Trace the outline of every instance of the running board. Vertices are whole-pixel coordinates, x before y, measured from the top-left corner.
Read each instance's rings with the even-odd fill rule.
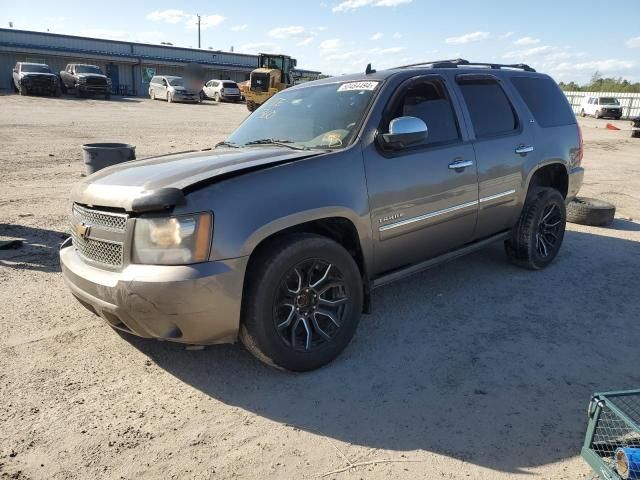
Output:
[[[511,235],[511,231],[508,231],[477,241],[462,248],[416,264],[393,271],[378,278],[372,281],[372,289],[380,287],[415,274],[427,269],[431,268],[456,259],[483,248],[493,243],[509,239]]]

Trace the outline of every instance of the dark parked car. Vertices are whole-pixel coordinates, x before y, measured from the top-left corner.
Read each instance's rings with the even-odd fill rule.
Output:
[[[75,90],[77,96],[82,96],[88,94],[98,94],[103,95],[107,99],[111,99],[112,83],[111,79],[106,76],[98,66],[85,64],[68,64],[64,70],[60,71],[61,87],[63,92],[66,93],[70,90]]]
[[[551,78],[524,65],[509,66],[477,64],[459,60],[400,67],[384,71],[329,78],[289,88],[272,97],[216,148],[141,160],[107,168],[81,181],[73,191],[72,239],[63,244],[60,254],[64,279],[80,302],[115,328],[142,336],[191,344],[211,344],[239,340],[261,360],[291,370],[311,370],[330,362],[347,346],[355,332],[362,312],[369,312],[371,293],[378,287],[497,242],[504,242],[507,257],[516,264],[535,271],[551,264],[562,244],[566,221],[565,204],[575,197],[581,186],[583,145],[580,130],[567,99]],[[452,291],[452,300],[466,292]]]
[[[60,92],[57,75],[52,72],[48,65],[35,63],[21,62],[17,62],[12,73],[12,82],[15,91],[22,95],[27,95],[33,93],[58,96]]]

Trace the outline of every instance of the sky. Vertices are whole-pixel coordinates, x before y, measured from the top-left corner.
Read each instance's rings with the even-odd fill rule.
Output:
[[[309,0],[264,2],[251,0],[216,2],[198,0],[175,2],[159,0],[155,2],[110,0],[98,9],[95,2],[29,0],[25,2],[0,0],[0,26],[6,28],[13,22],[13,28],[151,43],[170,42],[177,46],[197,47],[196,13],[202,16],[202,48],[250,53],[286,53],[298,59],[298,66],[333,75],[363,71],[369,61],[378,69],[416,62],[455,58],[498,63],[527,63],[537,70],[550,74],[558,81],[586,83],[596,70],[607,76],[621,76],[632,81],[640,81],[640,0],[627,0],[621,4],[604,3],[600,0],[583,0],[579,3],[559,0],[539,0],[535,2],[461,0],[450,2],[439,0]]]

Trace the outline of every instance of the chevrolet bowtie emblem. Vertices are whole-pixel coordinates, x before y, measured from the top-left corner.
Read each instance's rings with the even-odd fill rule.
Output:
[[[91,227],[86,225],[83,223],[76,225],[75,229],[78,236],[86,239],[89,236]]]

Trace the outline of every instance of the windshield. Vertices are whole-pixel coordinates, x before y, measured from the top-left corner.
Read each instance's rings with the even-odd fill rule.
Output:
[[[603,105],[619,105],[619,103],[617,99],[612,97],[601,97],[600,100],[600,104]]]
[[[96,66],[88,65],[78,65],[75,67],[76,73],[102,74],[102,72],[100,68]]]
[[[181,78],[169,78],[168,81],[169,85],[174,86],[183,86],[183,79]]]
[[[344,148],[351,142],[356,133],[356,129],[364,117],[379,82],[373,81],[361,81],[311,86],[289,90],[285,90],[274,96],[246,119],[234,133],[228,138],[228,142],[241,146],[259,140],[269,139],[281,142],[291,142],[302,147],[317,148]]]
[[[52,73],[48,66],[44,65],[27,64],[23,64],[21,67],[21,72],[43,73]]]

